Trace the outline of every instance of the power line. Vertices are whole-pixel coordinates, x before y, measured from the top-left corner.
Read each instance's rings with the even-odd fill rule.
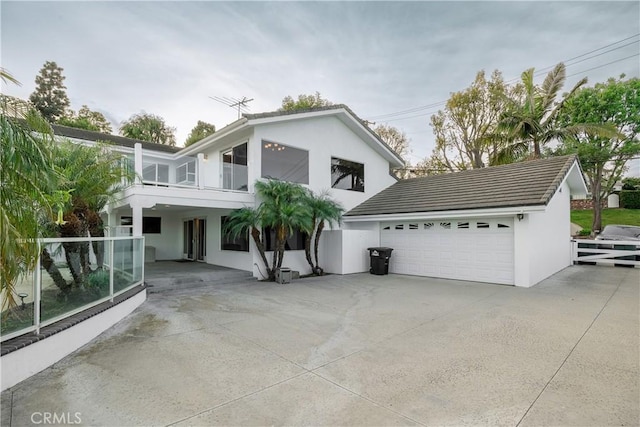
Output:
[[[635,57],[640,56],[640,53],[636,53],[636,54],[623,58],[606,63],[595,67],[590,68],[586,70],[566,76],[567,78],[570,77],[590,71],[615,63],[619,62]]]
[[[387,122],[403,120],[420,117],[434,113],[436,110],[431,111],[406,117],[397,117],[430,109],[444,105],[447,100],[421,106],[380,115],[367,117],[370,120],[378,120]],[[640,32],[633,35],[601,47],[563,61],[567,67],[569,67],[579,63],[631,45],[640,42],[640,40],[632,42],[581,60],[577,61],[572,64],[566,64],[566,63],[586,56],[634,38],[640,36]],[[599,68],[637,56],[638,54],[623,58],[567,76],[567,78],[589,71]],[[538,70],[534,75],[538,75],[543,73],[547,70],[552,69],[556,65],[552,65]],[[505,81],[507,83],[517,80],[518,77]]]

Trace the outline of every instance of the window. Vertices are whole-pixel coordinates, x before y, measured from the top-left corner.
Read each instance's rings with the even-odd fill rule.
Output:
[[[446,229],[451,229],[451,223],[449,222],[441,222],[440,225],[441,228]]]
[[[223,188],[242,191],[248,191],[247,143],[243,143],[243,144],[236,146],[222,154],[223,170]]]
[[[196,180],[196,161],[192,160],[182,164],[176,170],[176,183],[182,183],[195,184]]]
[[[149,217],[143,216],[143,228],[142,232],[145,234],[161,234],[161,217]],[[121,226],[133,226],[132,216],[121,216]]]
[[[403,224],[399,224],[394,226],[395,230],[402,230],[404,229],[404,225]]]
[[[289,235],[289,237],[285,243],[285,250],[304,250],[305,245],[306,233],[299,230],[295,230],[293,234]],[[265,246],[265,251],[274,251],[276,243],[275,230],[268,227],[263,230]]]
[[[249,252],[249,239],[248,232],[244,235],[240,235],[234,238],[230,234],[225,232],[225,226],[228,221],[228,217],[224,216],[221,219],[221,249],[223,250],[236,251]]]
[[[303,184],[309,184],[309,155],[308,151],[303,150],[268,141],[263,140],[262,143],[261,177],[268,178]]]
[[[469,222],[458,222],[458,229],[469,229]]]
[[[480,229],[490,228],[490,224],[485,222],[477,222],[477,228]]]
[[[363,192],[364,192],[364,164],[354,162],[332,157],[331,162],[331,172],[332,188]]]
[[[169,181],[169,166],[164,164],[152,163],[154,164],[148,164],[143,166],[143,181],[151,182],[168,183]]]

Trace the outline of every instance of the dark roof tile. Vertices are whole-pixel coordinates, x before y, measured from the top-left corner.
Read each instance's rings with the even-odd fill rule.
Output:
[[[549,201],[576,160],[576,156],[563,156],[528,161],[506,165],[433,176],[401,180],[372,197],[345,214],[345,216],[378,215],[489,208],[546,205]]]

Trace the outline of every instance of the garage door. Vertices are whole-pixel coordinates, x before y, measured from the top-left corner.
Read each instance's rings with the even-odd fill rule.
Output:
[[[390,262],[389,270],[393,273],[505,284],[514,284],[514,249],[513,218],[504,219],[482,219],[428,220],[405,222],[390,222],[381,224],[381,245],[394,248]]]

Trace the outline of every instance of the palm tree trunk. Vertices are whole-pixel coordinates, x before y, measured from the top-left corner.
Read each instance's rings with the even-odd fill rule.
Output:
[[[263,262],[267,271],[267,276],[268,274],[269,279],[274,279],[275,275],[272,268],[270,268],[269,263],[266,257],[264,244],[262,242],[260,236],[260,232],[257,228],[253,227],[251,229],[251,234]]]
[[[311,232],[306,234],[305,243],[305,254],[307,261],[309,264],[312,270],[313,273],[314,269],[314,265],[311,254],[311,242],[313,233],[316,227],[316,217],[312,218],[312,223]]]
[[[55,264],[49,253],[47,249],[43,248],[41,254],[41,265],[47,272],[52,279],[55,285],[65,294],[70,292],[71,287],[66,281]]]
[[[82,284],[83,280],[82,281],[81,264],[80,255],[78,245],[77,243],[62,243],[64,249],[66,262],[72,276],[75,284],[79,286]]]
[[[324,228],[324,221],[320,221],[318,225],[315,237],[314,246],[315,267],[313,269],[315,274],[319,275],[323,275],[323,270],[320,268],[319,263],[319,258],[318,254],[319,250],[319,246],[320,236]]]
[[[601,185],[600,180],[595,180],[592,190],[593,217],[592,226],[592,234],[597,235],[602,229],[602,212]]]

